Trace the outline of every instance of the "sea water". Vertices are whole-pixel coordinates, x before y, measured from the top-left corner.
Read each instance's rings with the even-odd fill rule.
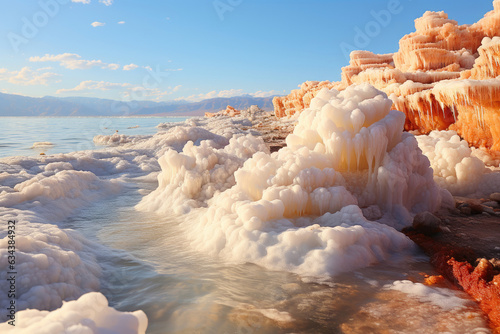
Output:
[[[162,153],[162,147],[170,145],[180,150],[192,133],[175,130],[176,123],[164,127],[164,135],[152,137],[158,123],[172,120],[148,118],[2,118],[0,122],[6,130],[1,136],[2,154],[5,158],[0,160],[0,196],[8,196],[16,183],[41,173],[48,179],[60,174],[82,177],[79,171],[92,171],[106,184],[94,180],[87,193],[84,187],[81,195],[68,190],[70,195],[52,198],[52,192],[36,197],[34,203],[26,199],[9,198],[3,213],[21,216],[19,210],[33,212],[44,219],[39,233],[44,233],[45,226],[53,225],[72,236],[72,230],[80,236],[75,239],[89,249],[92,255],[80,254],[81,259],[99,265],[98,290],[106,296],[112,307],[120,311],[143,310],[149,319],[148,333],[359,333],[363,332],[432,333],[442,331],[456,333],[488,333],[486,321],[476,304],[463,293],[450,287],[443,292],[436,287],[418,294],[406,293],[402,287],[409,285],[411,293],[424,280],[423,273],[435,274],[426,257],[415,248],[368,267],[332,276],[313,277],[284,270],[271,270],[251,263],[228,261],[199,251],[186,236],[186,226],[193,223],[178,215],[138,211],[135,207],[142,199],[157,188],[158,158]],[[95,147],[91,137],[113,133],[123,134],[145,140],[119,150],[112,148]],[[41,155],[39,151],[30,148],[35,141],[55,144]],[[187,129],[207,123],[197,119],[183,125]],[[444,308],[440,301],[448,296],[454,296],[453,303]],[[148,152],[149,142],[158,144],[157,153]],[[198,129],[195,135],[211,136]],[[54,190],[60,181],[56,180],[50,187]],[[10,158],[24,153],[27,158]],[[114,180],[120,183],[120,189],[114,188]],[[71,153],[83,149],[94,149],[80,153]],[[101,189],[102,194],[95,196],[96,189]],[[35,260],[34,266],[44,266]],[[2,226],[1,238],[6,234]],[[83,251],[78,246],[74,252]]]
[[[131,135],[151,135],[157,131],[156,126],[162,122],[182,122],[188,117],[0,117],[0,157],[14,156],[18,155],[27,156],[33,156],[42,153],[46,154],[65,153],[77,151],[96,149],[93,138],[98,135],[108,135],[116,133]],[[41,145],[33,145],[36,143],[45,143]]]

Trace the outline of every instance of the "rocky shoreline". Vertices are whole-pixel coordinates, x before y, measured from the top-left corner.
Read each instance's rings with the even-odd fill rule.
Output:
[[[430,258],[430,262],[441,275],[469,294],[472,298],[478,302],[482,310],[487,314],[494,333],[500,333],[500,214],[496,194],[489,199],[474,199],[459,197],[455,198],[456,208],[449,210],[443,209],[434,216],[435,220],[426,224],[419,224],[415,221],[413,226],[402,231],[421,248]],[[430,284],[440,280],[430,279]]]

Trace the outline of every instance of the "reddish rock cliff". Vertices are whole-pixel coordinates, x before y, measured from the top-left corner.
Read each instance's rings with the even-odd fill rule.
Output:
[[[500,36],[500,20],[500,0],[493,1],[494,9],[473,25],[460,25],[443,12],[426,12],[422,17],[415,20],[416,31],[403,37],[399,43],[399,51],[393,54],[378,55],[368,51],[355,51],[351,53],[350,65],[342,68],[342,82],[307,82],[287,96],[274,98],[275,114],[279,117],[290,116],[308,107],[312,98],[323,88],[345,89],[349,85],[367,82],[386,93],[393,101],[393,108],[403,111],[407,116],[405,130],[417,130],[424,134],[434,130],[453,129],[471,144],[494,150],[500,150],[500,77]]]

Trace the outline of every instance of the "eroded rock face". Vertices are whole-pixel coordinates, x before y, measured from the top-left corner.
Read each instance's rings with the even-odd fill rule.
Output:
[[[335,88],[339,89],[341,87],[339,83],[335,83],[328,81],[307,81],[301,85],[300,89],[294,90],[287,96],[281,97],[274,97],[273,102],[276,117],[282,117],[291,116],[309,107],[311,101],[321,89],[325,88],[330,89]]]
[[[473,25],[460,25],[443,12],[426,12],[422,17],[415,20],[416,31],[403,37],[399,43],[399,51],[393,54],[378,55],[368,51],[355,51],[351,53],[350,65],[342,68],[342,82],[307,82],[288,96],[274,99],[275,112],[278,117],[288,116],[307,108],[312,98],[323,88],[335,88],[341,90],[353,84],[368,83],[385,92],[393,100],[393,108],[406,113],[405,129],[427,133],[433,130],[454,130],[472,145],[500,151],[500,77],[500,36],[500,20],[500,0],[493,0],[494,9]]]
[[[226,109],[213,113],[209,112],[205,112],[205,117],[209,118],[217,116],[228,116],[233,117],[241,114],[241,111],[236,109],[233,107],[228,105]]]

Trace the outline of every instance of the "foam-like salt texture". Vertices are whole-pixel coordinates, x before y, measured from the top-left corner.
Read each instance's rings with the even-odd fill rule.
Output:
[[[44,220],[32,213],[2,208],[0,212],[5,219],[16,221],[15,229],[16,233],[15,241],[16,253],[16,269],[18,273],[16,277],[16,306],[18,310],[29,308],[46,309],[53,309],[61,306],[62,301],[77,298],[84,293],[98,289],[101,269],[90,246],[79,233],[69,230],[63,230],[52,224],[45,223]],[[7,232],[0,232],[0,270],[3,274],[8,272],[8,243]],[[8,282],[4,278],[0,283],[1,291],[8,291]],[[2,298],[0,304],[2,309],[8,307],[9,300]]]
[[[323,89],[311,103],[311,107],[300,114],[293,134],[287,136],[287,147],[270,155],[260,139],[249,136],[232,138],[230,144],[223,148],[215,147],[210,141],[201,142],[198,147],[188,142],[181,152],[170,149],[159,160],[162,171],[158,177],[159,186],[136,207],[140,210],[149,211],[187,213],[183,226],[194,247],[202,251],[236,262],[250,261],[273,269],[292,271],[307,275],[329,275],[365,266],[384,259],[411,246],[411,241],[391,227],[364,219],[360,207],[377,206],[385,216],[384,222],[398,228],[411,224],[411,215],[424,210],[434,211],[440,204],[441,192],[434,182],[428,159],[421,152],[413,135],[403,133],[404,113],[390,110],[392,103],[385,94],[368,85],[352,86],[341,92]]]
[[[75,210],[105,196],[116,193],[121,187],[115,180],[102,179],[88,169],[97,173],[110,175],[115,173],[117,166],[110,167],[113,161],[119,164],[123,159],[109,157],[110,162],[91,156],[97,153],[80,152],[38,158],[14,157],[2,159],[3,171],[0,175],[0,214],[6,223],[9,220],[15,221],[16,273],[16,308],[18,312],[27,308],[49,310],[61,307],[63,301],[75,299],[88,292],[99,290],[101,269],[95,257],[100,247],[88,241],[79,232],[59,227],[58,222],[64,219]],[[7,228],[0,231],[0,271],[6,275],[8,271],[8,239]],[[0,281],[0,289],[7,292],[9,282],[4,279]],[[9,299],[1,298],[0,305],[4,310],[9,306]]]
[[[434,171],[434,178],[435,182],[455,195],[477,197],[486,196],[500,189],[500,173],[496,172],[494,167],[487,168],[484,161],[494,165],[496,161],[489,160],[481,150],[469,147],[468,143],[460,138],[455,131],[433,131],[428,135],[417,136],[417,140],[420,148],[425,155],[430,159],[431,166]]]
[[[448,289],[426,286],[420,283],[414,283],[407,280],[396,281],[389,285],[384,286],[384,289],[401,291],[402,292],[408,294],[417,298],[421,301],[431,303],[445,310],[457,309],[463,308],[472,303],[472,300],[469,300],[458,297],[454,291]]]
[[[51,312],[31,309],[21,311],[16,314],[16,327],[12,326],[6,323],[0,324],[0,332],[14,334],[53,334],[74,333],[97,334],[145,334],[148,322],[145,313],[141,311],[131,312],[120,312],[108,306],[108,302],[104,295],[96,292],[83,295],[77,300],[66,302],[58,309]]]
[[[116,182],[100,179],[90,171],[75,171],[70,163],[52,162],[45,165],[37,166],[41,172],[32,175],[23,170],[16,172],[15,166],[11,165],[13,170],[2,175],[6,185],[10,184],[10,187],[0,193],[0,212],[5,219],[15,221],[16,269],[18,273],[16,283],[16,294],[18,311],[27,308],[52,309],[60,306],[63,300],[74,299],[87,292],[97,290],[99,286],[100,267],[97,263],[92,246],[76,231],[60,229],[56,222],[63,219],[76,209],[105,196],[116,192],[120,188]],[[0,269],[4,272],[8,272],[8,239],[7,228],[0,232]],[[8,282],[2,279],[0,287],[5,288]],[[6,308],[8,300],[2,299],[1,306]]]
[[[67,170],[57,171],[54,175],[46,176],[43,174],[39,174],[23,182],[16,184],[13,188],[14,192],[0,194],[0,206],[5,207],[17,207],[22,204],[24,208],[39,211],[43,211],[46,217],[50,216],[53,220],[68,214],[76,208],[84,204],[96,199],[104,194],[117,191],[119,187],[116,183],[112,182],[102,181],[94,174],[90,172]],[[55,165],[49,165],[46,168],[52,169]],[[64,169],[64,165],[59,167]]]

